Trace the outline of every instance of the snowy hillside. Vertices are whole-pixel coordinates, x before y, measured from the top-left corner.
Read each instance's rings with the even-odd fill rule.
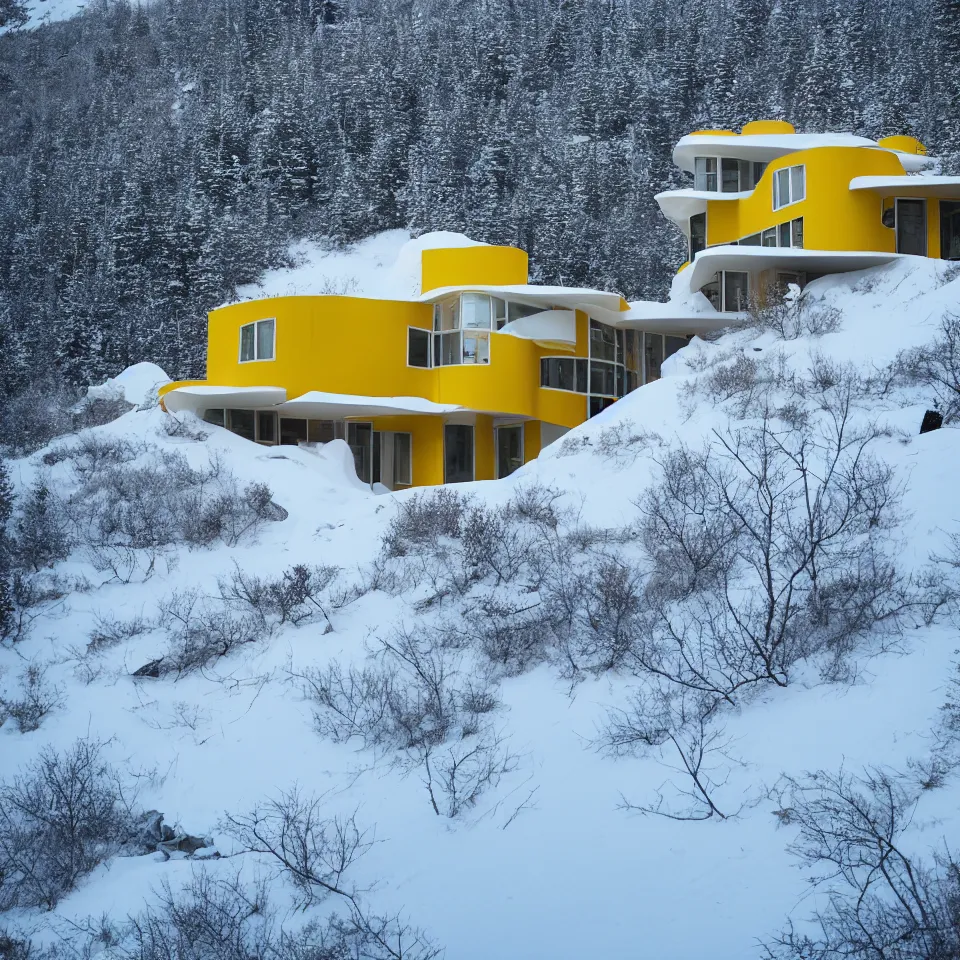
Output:
[[[958,639],[952,613],[950,556],[960,447],[957,429],[917,434],[935,391],[900,354],[934,342],[960,295],[960,277],[944,262],[905,259],[880,269],[812,282],[798,307],[710,343],[695,341],[664,365],[665,378],[631,394],[557,443],[507,480],[374,497],[354,476],[347,446],[263,448],[193,419],[177,423],[157,408],[137,409],[9,464],[20,502],[10,528],[32,535],[35,589],[48,591],[24,612],[23,630],[0,645],[0,693],[9,715],[0,729],[0,855],[10,861],[13,784],[47,749],[64,754],[84,739],[125,786],[122,806],[164,814],[154,840],[104,837],[100,856],[47,911],[0,871],[0,925],[40,944],[110,956],[161,957],[157,942],[190,941],[189,957],[355,956],[277,943],[333,915],[361,920],[364,957],[428,956],[370,932],[375,915],[415,926],[451,960],[758,957],[791,917],[799,927],[831,901],[787,847],[797,839],[805,808],[781,778],[883,767],[908,798],[900,849],[926,865],[957,838],[959,787],[947,773],[952,747],[942,725]],[[218,935],[247,945],[217,952],[184,908],[206,876],[245,891]],[[327,856],[297,859],[289,798],[292,790],[328,827],[304,835]],[[779,592],[770,614],[784,629],[759,636],[765,584]],[[255,296],[313,282],[305,277],[267,278]],[[364,267],[345,263],[324,275],[344,282]],[[266,880],[275,917],[254,894],[257,876]],[[366,852],[341,871],[343,849]],[[680,769],[703,751],[695,779]],[[803,605],[782,600],[787,580]],[[286,869],[266,848],[288,852]],[[44,700],[48,710],[9,707]],[[160,373],[139,370],[137,387]]]

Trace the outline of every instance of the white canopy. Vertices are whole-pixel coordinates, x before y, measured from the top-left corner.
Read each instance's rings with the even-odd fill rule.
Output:
[[[361,416],[388,416],[410,414],[440,415],[464,411],[463,406],[452,404],[442,404],[417,397],[380,397],[337,394],[318,391],[310,391],[301,396],[280,404],[277,409],[280,414],[292,417],[316,419],[336,419]]]
[[[689,220],[691,216],[706,212],[708,201],[740,200],[750,196],[753,191],[731,192],[703,191],[691,189],[680,189],[657,193],[654,198],[666,217],[681,227],[684,233],[689,234]]]
[[[689,289],[696,292],[712,280],[714,274],[721,270],[729,270],[754,272],[776,267],[800,272],[807,271],[829,273],[839,273],[863,269],[891,262],[903,256],[902,254],[866,251],[829,251],[808,249],[735,245],[725,245],[709,248],[699,252],[691,265],[685,268],[683,274],[689,274]]]
[[[913,175],[911,176],[861,176],[853,178],[850,182],[850,190],[865,190],[885,195],[894,195],[900,197],[935,197],[960,199],[960,177],[929,175]]]
[[[745,315],[737,312],[717,312],[705,297],[698,295],[696,299],[702,301],[704,309],[698,310],[696,304],[684,302],[635,301],[630,303],[630,310],[621,314],[616,326],[672,335],[704,334],[721,330],[742,319]]]
[[[286,400],[286,389],[278,387],[253,387],[202,385],[190,385],[176,388],[165,394],[162,399],[167,410],[173,413],[187,410],[201,414],[206,408],[250,408],[271,406],[282,403]]]

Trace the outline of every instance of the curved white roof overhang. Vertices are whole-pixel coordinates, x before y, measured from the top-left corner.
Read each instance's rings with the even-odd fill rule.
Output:
[[[598,308],[613,312],[621,312],[622,297],[618,294],[595,289],[523,284],[513,285],[462,285],[442,287],[433,289],[419,298],[421,302],[432,303],[452,295],[467,292],[484,293],[504,298],[513,298],[526,301],[532,304],[544,304],[546,310],[553,306],[570,309],[579,309],[585,312]]]
[[[685,304],[668,302],[640,301],[631,303],[631,309],[622,314],[616,326],[624,328],[671,335],[701,335],[722,330],[745,317],[745,314],[737,312],[720,312],[713,309],[705,298],[701,298],[708,308],[700,312]]]
[[[343,418],[406,415],[442,415],[464,412],[466,408],[455,404],[442,404],[417,397],[378,397],[336,394],[319,391],[309,391],[301,396],[279,404],[276,408],[281,415],[312,419],[339,419]]]
[[[519,338],[543,342],[576,345],[576,315],[574,310],[545,310],[545,311],[509,322],[500,329],[499,333],[515,336]]]
[[[286,389],[278,387],[251,387],[204,385],[200,384],[178,387],[164,394],[162,400],[165,408],[172,413],[183,411],[200,412],[208,408],[250,408],[272,406],[282,403],[286,400]]]
[[[914,175],[910,176],[861,176],[851,179],[849,187],[851,191],[870,191],[885,196],[960,199],[960,177],[955,177],[928,175]]]
[[[816,134],[719,135],[713,134],[688,135],[679,140],[673,152],[674,163],[682,169],[690,173],[694,173],[694,159],[698,156],[718,156],[749,161],[768,162],[791,153],[821,147],[855,147],[882,150],[897,157],[907,172],[923,170],[933,163],[933,158],[880,147],[876,141],[847,133],[822,133]]]
[[[868,251],[829,251],[806,249],[726,245],[706,249],[698,253],[692,264],[685,269],[689,274],[690,291],[697,291],[712,280],[714,274],[721,270],[730,270],[754,272],[777,267],[800,272],[844,273],[885,264],[901,258],[903,254]]]
[[[731,192],[702,191],[691,189],[679,189],[658,193],[654,197],[664,215],[678,226],[689,236],[689,221],[690,217],[707,211],[707,202],[715,201],[741,200],[750,196],[753,191]]]

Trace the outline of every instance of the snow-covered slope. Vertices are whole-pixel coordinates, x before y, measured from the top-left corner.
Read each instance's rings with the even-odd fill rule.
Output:
[[[89,434],[143,442],[149,449],[180,453],[198,468],[215,456],[243,482],[265,482],[288,515],[235,546],[173,548],[146,582],[115,583],[77,555],[57,568],[92,581],[34,624],[29,639],[0,651],[9,687],[27,659],[45,662],[65,701],[31,733],[19,733],[11,719],[0,729],[0,768],[8,776],[48,747],[66,748],[79,736],[104,739],[111,761],[143,773],[139,803],[228,852],[234,848],[217,823],[293,785],[323,795],[326,815],[356,813],[358,822],[376,830],[376,843],[356,867],[355,879],[377,911],[407,914],[445,948],[449,960],[605,957],[743,960],[791,914],[801,920],[819,902],[786,850],[791,830],[780,828],[764,789],[783,773],[882,764],[898,767],[927,755],[957,641],[950,624],[911,624],[895,652],[880,654],[866,642],[852,683],[822,683],[814,666],[797,670],[787,688],[769,685],[724,718],[730,758],[716,760],[728,777],[715,799],[727,811],[746,805],[738,817],[691,822],[625,812],[621,801],[644,804],[677,775],[657,754],[614,761],[592,746],[609,708],[623,705],[642,679],[614,670],[572,683],[550,662],[495,682],[503,704],[493,721],[516,757],[515,767],[457,819],[434,814],[419,768],[406,772],[379,751],[325,741],[316,734],[297,676],[334,660],[361,664],[368,646],[399,624],[421,632],[462,613],[455,599],[423,607],[424,589],[372,589],[331,614],[332,624],[284,625],[272,635],[187,674],[134,682],[131,673],[163,652],[162,632],[150,629],[101,653],[92,667],[77,660],[99,618],[151,617],[165,595],[193,587],[209,595],[235,570],[271,577],[298,563],[337,565],[347,581],[360,579],[381,552],[380,539],[409,493],[375,497],[356,481],[341,443],[317,450],[259,447],[214,427],[205,439],[168,435],[161,411],[134,411]],[[837,331],[787,341],[756,331],[729,334],[714,344],[697,341],[667,361],[663,380],[640,389],[566,437],[506,481],[465,485],[460,491],[491,507],[538,483],[555,489],[584,525],[622,529],[637,520],[636,504],[671,448],[701,446],[717,431],[753,421],[703,386],[717,365],[770,357],[774,368],[803,375],[819,355],[871,374],[891,364],[901,350],[929,342],[960,291],[943,263],[919,260],[813,283],[806,296],[841,312]],[[904,388],[877,399],[870,410],[890,429],[875,449],[904,485],[901,561],[919,570],[953,530],[960,432],[950,429],[916,435],[930,397]],[[199,867],[195,861],[152,855],[114,859],[94,871],[48,915],[22,911],[17,917],[45,940],[103,912],[119,919],[140,912],[165,881],[177,888]],[[919,852],[956,833],[959,790],[953,783],[924,797],[909,838]],[[41,471],[64,496],[75,487],[70,468],[42,451],[11,466],[16,485],[26,490]],[[308,276],[268,277],[252,296],[353,276],[363,265],[329,256]],[[398,234],[361,249],[363,264],[391,259],[405,238]],[[245,859],[226,856],[201,866],[229,877]],[[274,880],[282,903],[290,889]],[[377,295],[396,289],[391,276]]]

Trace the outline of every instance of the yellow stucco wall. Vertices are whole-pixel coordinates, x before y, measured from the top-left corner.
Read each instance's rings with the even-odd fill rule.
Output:
[[[528,257],[525,251],[507,246],[484,245],[456,248],[429,249],[421,252],[421,291],[425,293],[434,289],[447,286],[514,284],[526,284],[528,279]]]
[[[441,418],[432,416],[403,416],[401,417],[377,417],[372,420],[374,430],[404,432],[411,433],[412,457],[412,486],[434,485],[443,483],[443,422]]]
[[[725,200],[707,201],[707,241],[709,245],[728,243],[799,217],[804,217],[804,246],[811,249],[893,251],[895,247],[894,231],[882,225],[880,197],[869,191],[850,191],[849,184],[854,177],[904,175],[902,164],[895,156],[885,151],[843,147],[822,147],[791,154],[771,162],[751,195],[739,201]],[[806,167],[805,200],[773,210],[773,178],[776,170],[801,164]]]
[[[541,448],[541,423],[538,421],[527,421],[524,425],[524,463],[529,462],[537,457]]]

